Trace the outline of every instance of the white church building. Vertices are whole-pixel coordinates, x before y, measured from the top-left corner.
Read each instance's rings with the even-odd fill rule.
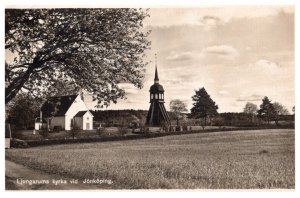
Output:
[[[42,125],[46,125],[50,130],[52,130],[59,127],[63,130],[70,130],[75,128],[85,130],[93,130],[93,117],[94,117],[87,107],[82,96],[79,94],[77,95],[72,95],[53,97],[50,98],[42,105],[41,110],[40,120],[35,123],[35,130],[39,130]]]

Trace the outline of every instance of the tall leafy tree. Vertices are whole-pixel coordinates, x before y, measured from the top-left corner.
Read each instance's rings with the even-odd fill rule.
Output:
[[[243,110],[243,112],[250,115],[251,117],[251,122],[254,123],[255,117],[256,114],[258,109],[257,105],[250,102],[247,102]]]
[[[257,113],[258,108],[257,105],[249,102],[247,102],[243,110],[243,112],[249,114],[253,115],[253,114]]]
[[[39,104],[37,100],[33,98],[28,94],[24,93],[20,94],[18,94],[12,101],[9,105],[6,106],[6,121],[11,124],[18,129],[26,129],[34,127],[34,122],[37,117],[39,117]]]
[[[173,99],[175,100],[171,100],[170,103],[170,108],[171,112],[174,112],[176,116],[177,126],[179,125],[179,119],[182,113],[186,111],[187,111],[186,104],[182,101],[178,99]]]
[[[290,114],[287,108],[280,103],[278,102],[274,102],[273,104],[275,111],[277,115],[288,115]]]
[[[142,28],[144,19],[148,16],[147,11],[140,9],[5,9],[5,49],[15,55],[14,61],[5,64],[5,77],[6,81],[5,96],[5,102],[8,103],[23,89],[34,95],[40,95],[46,92],[58,80],[65,80],[77,87],[83,88],[94,95],[94,99],[97,100],[99,105],[108,105],[112,100],[115,104],[118,98],[123,98],[125,93],[118,85],[121,82],[129,82],[140,88],[142,87],[144,72],[144,68],[147,62],[144,62],[145,51],[150,47],[150,43],[147,39],[149,32],[144,32]]]
[[[274,102],[273,104],[274,110],[275,111],[274,118],[276,125],[279,125],[279,121],[281,116],[288,115],[290,114],[287,108],[278,102]]]
[[[268,123],[275,117],[276,113],[275,109],[273,105],[267,96],[262,99],[262,104],[260,105],[260,109],[258,111],[258,117],[259,117],[268,122]]]
[[[207,119],[215,116],[218,114],[217,109],[218,111],[218,107],[216,104],[211,98],[206,91],[204,87],[197,90],[196,89],[195,94],[196,95],[192,96],[193,103],[193,107],[191,109],[191,116],[198,119],[198,118],[202,118],[204,119],[204,123],[203,125],[204,127],[207,123]]]

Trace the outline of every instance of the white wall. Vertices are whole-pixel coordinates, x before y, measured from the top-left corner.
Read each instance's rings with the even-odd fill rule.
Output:
[[[65,118],[65,130],[71,130],[71,120],[73,117],[66,115]]]
[[[71,130],[71,119],[80,111],[87,111],[88,109],[85,104],[83,100],[82,102],[80,95],[79,94],[73,102],[69,109],[66,113],[65,130]]]
[[[62,116],[58,117],[53,117],[51,120],[51,124],[49,125],[50,129],[53,129],[54,126],[61,126],[64,130],[65,126],[65,116]],[[48,123],[50,118],[46,118],[47,120]]]
[[[83,117],[75,117],[74,120],[76,124],[77,127],[79,127],[79,129],[83,129]]]
[[[42,123],[40,122],[35,122],[35,130],[40,130],[42,127]]]
[[[85,123],[89,123],[89,128],[88,130],[93,130],[93,118],[92,114],[88,111],[88,112],[84,114],[83,119],[83,130],[87,130],[86,125],[88,125]]]
[[[79,111],[88,111],[88,109],[83,100],[82,101],[80,96],[79,94],[73,102],[69,109],[66,113],[65,116],[55,117],[52,118],[51,122],[50,129],[53,129],[54,126],[60,126],[66,130],[71,130],[71,121],[74,117]],[[76,124],[80,124],[80,126],[79,127],[84,130],[86,130],[86,122],[89,122],[90,124],[90,129],[93,129],[93,117],[91,113],[89,112],[88,112],[82,117],[84,118],[75,118],[77,119]],[[45,118],[48,120],[51,118]],[[87,118],[87,117],[89,117],[88,121]]]

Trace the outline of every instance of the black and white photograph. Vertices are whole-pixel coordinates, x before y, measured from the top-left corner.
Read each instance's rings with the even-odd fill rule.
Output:
[[[4,58],[5,62],[5,83],[3,87],[5,107],[2,125],[5,125],[5,169],[5,191],[110,190],[178,190],[182,191],[197,190],[295,190],[295,5],[276,4],[272,5],[207,5],[203,1],[203,5],[191,6],[172,5],[166,6],[111,6],[91,5],[81,6],[59,5],[55,6],[15,5],[6,5],[4,10],[5,30]]]

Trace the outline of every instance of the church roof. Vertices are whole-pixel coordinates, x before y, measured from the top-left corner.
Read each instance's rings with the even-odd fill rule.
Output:
[[[159,81],[157,69],[157,65],[155,68],[155,76],[154,81]]]
[[[42,105],[41,109],[43,117],[43,118],[47,117],[58,116],[64,116],[78,95],[69,95],[65,96],[51,97]]]
[[[80,111],[73,117],[80,117],[84,116],[84,114],[88,111]]]
[[[150,92],[153,93],[160,92],[164,92],[164,90],[163,86],[158,83],[153,84],[150,88]]]
[[[164,92],[164,90],[163,86],[159,84],[159,81],[157,67],[157,63],[155,66],[155,73],[154,84],[150,87],[150,91],[151,93]],[[156,58],[156,53],[155,56],[155,62],[157,61]]]

